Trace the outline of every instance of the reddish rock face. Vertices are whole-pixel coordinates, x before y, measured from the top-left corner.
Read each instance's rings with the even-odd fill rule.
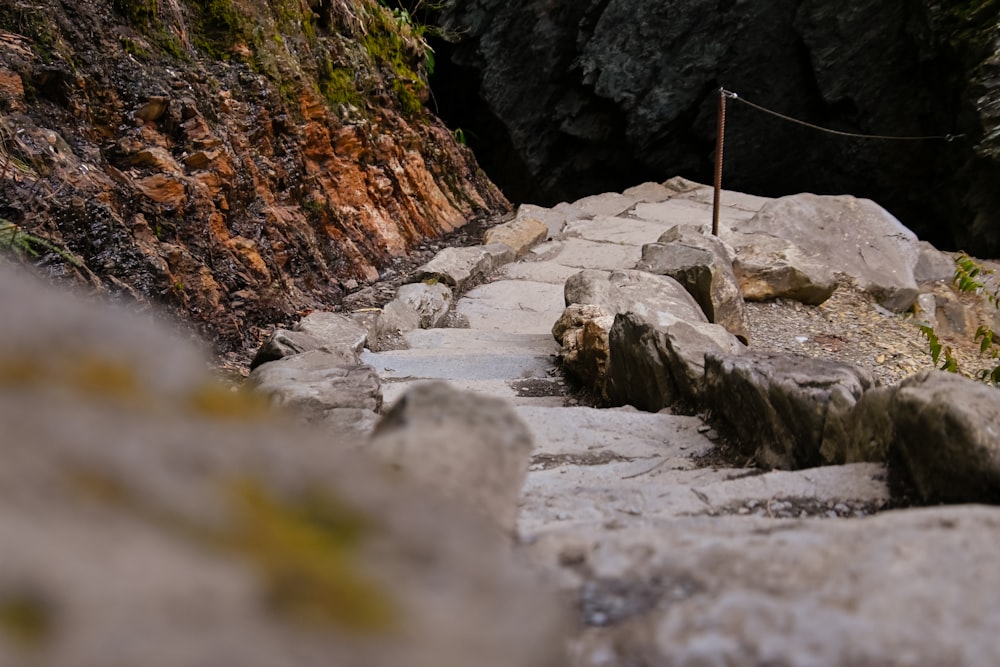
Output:
[[[223,350],[256,344],[259,328],[309,309],[331,307],[344,294],[340,281],[376,279],[381,267],[425,239],[456,229],[473,217],[508,210],[509,204],[477,167],[473,155],[422,105],[425,53],[418,31],[371,0],[317,4],[288,0],[219,0],[235,13],[216,15],[195,2],[151,3],[151,14],[114,0],[82,0],[69,9],[54,0],[41,0],[25,15],[0,12],[0,218],[59,250],[37,243],[39,265],[52,276],[139,299],[165,303],[202,326]]]

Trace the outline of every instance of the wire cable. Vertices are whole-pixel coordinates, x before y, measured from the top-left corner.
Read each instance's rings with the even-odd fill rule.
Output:
[[[827,133],[851,138],[881,140],[912,141],[942,140],[949,142],[965,136],[964,134],[955,134],[924,136],[899,136],[863,134],[841,131],[827,128],[794,118],[754,103],[741,97],[736,93],[721,87],[720,92],[727,98],[733,99],[759,111],[802,126]]]

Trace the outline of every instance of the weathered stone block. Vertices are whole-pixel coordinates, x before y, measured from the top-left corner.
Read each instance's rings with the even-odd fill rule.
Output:
[[[868,372],[848,364],[794,355],[749,352],[738,357],[708,353],[705,360],[705,388],[706,404],[719,430],[732,434],[747,455],[755,455],[759,463],[776,468],[793,469],[817,466],[825,462],[823,452],[838,452],[845,447],[853,408],[864,392],[876,384]]]

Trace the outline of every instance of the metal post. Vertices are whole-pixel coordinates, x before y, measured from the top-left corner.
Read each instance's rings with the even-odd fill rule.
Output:
[[[723,163],[725,125],[726,103],[727,94],[724,88],[720,88],[719,93],[717,142],[716,151],[712,232],[713,236],[718,236],[719,232],[720,203]]]

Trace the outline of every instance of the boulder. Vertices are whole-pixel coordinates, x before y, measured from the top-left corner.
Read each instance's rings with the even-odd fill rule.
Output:
[[[799,247],[788,241],[764,234],[746,234],[728,233],[725,238],[736,247],[737,254],[734,263],[734,271],[739,281],[741,294],[746,301],[762,301],[780,298],[793,300],[810,305],[818,305],[826,301],[836,289],[836,278],[825,260],[807,257]]]
[[[552,334],[561,346],[561,361],[564,369],[600,396],[605,397],[605,380],[610,352],[609,345],[609,334],[615,316],[602,306],[590,304],[575,304],[568,307],[553,327]]]
[[[621,270],[609,272],[593,270],[584,270],[567,280],[564,291],[566,305],[581,304],[602,305],[612,314],[632,312],[664,325],[681,320],[695,322],[707,322],[705,315],[698,304],[684,288],[672,278],[634,270]]]
[[[918,246],[918,257],[914,269],[914,276],[918,284],[935,283],[950,283],[954,275],[956,267],[954,257],[950,254],[939,250],[926,241],[919,241]]]
[[[741,234],[773,236],[792,243],[806,257],[842,272],[877,299],[881,305],[895,312],[905,311],[914,303],[918,293],[914,272],[919,253],[918,238],[894,217],[872,201],[848,196],[821,196],[809,194],[800,194],[777,199],[767,204],[749,221],[737,223],[732,230]],[[734,237],[733,244],[739,244],[738,237]]]
[[[733,272],[733,252],[716,238],[675,228],[662,235],[657,243],[643,246],[642,259],[635,269],[674,278],[686,289],[700,306],[709,322],[719,324],[746,343],[748,339],[745,308],[738,281]]]
[[[705,358],[707,353],[738,355],[744,348],[741,342],[720,326],[701,321],[675,321],[665,324],[633,312],[618,313],[609,334],[609,356],[606,385],[606,396],[613,405],[629,404],[646,411],[655,412],[669,406],[692,411],[697,410],[705,401]]]
[[[518,207],[515,218],[517,220],[529,218],[539,221],[546,225],[549,231],[549,237],[554,237],[559,235],[562,231],[567,221],[567,215],[565,211],[528,204],[524,204]]]
[[[532,248],[547,239],[550,233],[548,225],[543,221],[530,217],[519,217],[512,221],[490,228],[484,236],[484,244],[502,243],[510,247],[519,258]]]
[[[433,328],[440,327],[447,317],[453,298],[452,290],[442,283],[434,282],[420,282],[400,286],[397,291],[396,299],[409,305],[419,316],[419,328]]]
[[[378,341],[375,347],[384,347],[384,339],[398,337],[404,333],[420,328],[421,320],[421,314],[409,302],[396,298],[384,305],[375,324],[375,329]]]
[[[352,317],[338,313],[319,311],[315,311],[306,316],[294,327],[295,331],[306,334],[316,340],[321,346],[332,353],[354,359],[366,345],[368,336],[368,329]]]
[[[940,371],[925,371],[902,381],[898,386],[867,395],[858,404],[850,446],[857,459],[871,452],[886,452],[900,464],[921,498],[928,502],[1000,502],[1000,392],[992,387],[957,375]]]
[[[255,369],[262,364],[280,359],[307,351],[323,347],[313,336],[299,331],[291,331],[279,328],[261,345],[250,364],[250,371]],[[342,357],[346,363],[357,359],[356,353],[352,351]]]
[[[379,377],[372,367],[359,364],[345,365],[341,357],[323,350],[312,350],[260,366],[249,375],[248,382],[251,387],[270,398],[272,405],[291,408],[302,414],[310,422],[329,422],[348,427],[349,431],[363,434],[369,432],[382,405],[382,397]]]
[[[863,394],[875,384],[874,378],[865,370],[843,363],[795,355],[749,352],[738,357],[709,353],[705,360],[705,386],[706,406],[720,431],[733,435],[745,454],[754,455],[759,463],[774,468],[793,469],[817,466],[839,458],[829,453],[845,447],[852,418],[852,410]]]
[[[435,279],[451,287],[460,292],[464,291],[503,265],[515,260],[515,251],[501,242],[488,245],[465,247],[451,247],[443,249],[429,262],[417,268],[411,276],[412,283]]]
[[[532,448],[531,433],[508,404],[500,399],[459,391],[442,382],[433,382],[417,386],[403,395],[377,425],[368,448],[405,478],[440,492],[460,506],[471,508],[485,516],[494,525],[509,533],[513,531],[516,519],[519,494],[524,481]]]
[[[560,606],[546,588],[510,557],[509,541],[465,510],[390,474],[361,451],[332,446],[330,432],[283,420],[255,394],[229,391],[211,378],[205,356],[161,324],[76,294],[61,294],[0,266],[0,307],[18,316],[0,318],[0,458],[0,664],[97,666],[135,664],[175,667],[194,665],[239,665],[249,667],[345,665],[419,667],[542,667],[564,664]],[[304,355],[261,365],[259,373]]]

